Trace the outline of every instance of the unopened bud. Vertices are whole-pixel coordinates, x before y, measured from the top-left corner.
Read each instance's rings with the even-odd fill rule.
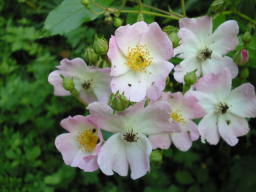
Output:
[[[72,93],[74,91],[75,87],[74,82],[72,78],[68,77],[61,76],[63,80],[63,86],[65,90],[66,88],[66,90],[71,92]]]
[[[106,24],[107,23],[108,24],[112,24],[113,22],[113,18],[110,16],[106,16],[104,20]]]
[[[166,32],[169,38],[172,42],[173,43],[173,47],[177,47],[179,44],[180,39],[179,38],[177,34],[178,30],[178,29],[173,26],[169,25],[167,26],[162,30],[165,32]]]
[[[96,37],[93,44],[93,48],[97,54],[102,55],[106,54],[108,50],[108,43],[106,39],[104,38],[100,38],[96,36]]]
[[[153,150],[150,156],[150,159],[154,162],[161,163],[163,160],[163,156],[162,151],[158,150],[154,150],[154,152]]]
[[[142,13],[139,13],[137,19],[138,23],[140,21],[144,21],[144,17]]]
[[[87,62],[92,64],[97,62],[99,58],[99,57],[96,53],[93,48],[89,47],[88,46],[85,50],[84,57]]]
[[[184,77],[185,84],[191,86],[189,85],[194,85],[192,84],[196,83],[197,80],[196,71],[195,69],[194,71],[188,72]]]
[[[114,110],[119,112],[122,111],[128,107],[130,103],[125,96],[119,93],[115,93],[117,94],[112,94],[110,97],[109,105],[113,108],[111,109],[115,109]]]
[[[82,0],[81,2],[87,9],[90,3],[90,0]]]
[[[223,9],[224,0],[215,0],[211,3],[210,8],[210,10],[214,12],[217,12]]]
[[[234,57],[234,60],[236,64],[241,66],[246,64],[248,62],[249,58],[249,53],[246,49],[242,49],[242,50],[237,52]]]
[[[246,44],[247,44],[251,41],[252,37],[250,33],[251,32],[246,31],[248,32],[246,32],[243,34],[242,39],[245,45]]]
[[[117,17],[115,17],[114,20],[114,25],[115,27],[119,27],[123,24],[123,20]]]
[[[247,79],[249,76],[249,72],[248,68],[243,68],[245,69],[242,69],[240,73],[240,77],[243,79]]]

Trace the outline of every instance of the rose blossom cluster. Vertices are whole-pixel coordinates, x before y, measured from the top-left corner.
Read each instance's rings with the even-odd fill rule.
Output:
[[[213,32],[211,17],[204,16],[199,18],[184,18],[179,21],[180,29],[178,33],[180,40],[179,46],[173,50],[171,41],[156,22],[149,24],[142,22],[119,27],[111,37],[109,43],[108,57],[111,63],[111,69],[87,66],[83,59],[77,58],[72,60],[64,59],[54,72],[50,73],[48,81],[54,86],[54,94],[58,96],[74,95],[87,105],[89,116],[78,115],[64,119],[60,124],[68,132],[58,136],[55,141],[55,145],[61,153],[65,163],[73,167],[78,167],[85,171],[93,171],[100,169],[105,175],[111,175],[115,172],[122,176],[127,176],[129,170],[132,179],[140,178],[150,170],[150,154],[154,148],[168,149],[172,143],[181,151],[186,151],[190,149],[193,141],[200,139],[203,143],[207,142],[212,145],[217,145],[221,137],[228,145],[233,146],[238,143],[238,137],[243,136],[248,133],[249,129],[247,118],[252,118],[256,116],[256,98],[253,85],[246,83],[232,90],[232,79],[238,75],[238,68],[231,58],[225,55],[235,49],[238,43],[237,37],[239,29],[236,21],[230,20],[223,23]],[[179,83],[184,83],[184,76],[188,73],[194,71],[199,80],[186,92],[165,92],[166,80],[174,68],[174,77]],[[111,94],[122,94],[133,104],[122,111],[114,111],[108,103]],[[168,61],[175,56],[183,59],[180,64],[175,66]],[[103,136],[103,132],[112,133],[109,138]],[[199,123],[195,123],[196,118]]]

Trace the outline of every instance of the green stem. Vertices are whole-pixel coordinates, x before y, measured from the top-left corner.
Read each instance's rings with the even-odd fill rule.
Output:
[[[242,18],[254,24],[256,24],[256,20],[255,20],[244,14],[238,11],[224,11],[222,12],[221,13],[221,14],[228,15],[234,14],[237,15]],[[218,15],[220,14],[219,12]],[[215,17],[217,16],[216,14]]]
[[[184,0],[181,0],[181,6],[183,15],[186,16],[185,2]]]
[[[134,14],[143,13],[141,14],[156,16],[166,18],[177,20],[181,19],[180,18],[176,16],[167,15],[159,13],[149,11],[141,10],[143,11],[135,10],[119,10],[121,14],[122,13],[129,13]]]
[[[148,8],[159,12],[164,14],[178,17],[182,18],[183,16],[178,13],[172,11],[168,11],[170,12],[154,7],[146,4],[143,4],[143,6]]]

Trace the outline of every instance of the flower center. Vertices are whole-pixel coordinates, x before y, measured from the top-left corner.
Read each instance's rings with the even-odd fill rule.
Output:
[[[138,138],[138,133],[134,132],[131,128],[130,130],[125,131],[122,136],[123,136],[123,139],[128,142],[130,143],[135,142],[137,142]]]
[[[210,48],[206,48],[202,50],[201,50],[198,55],[197,57],[200,61],[204,61],[211,58],[212,54],[212,50],[208,49]]]
[[[226,103],[220,103],[217,108],[217,112],[223,114],[224,114],[228,111],[229,107]]]
[[[138,44],[136,47],[128,49],[127,64],[131,69],[137,72],[144,72],[147,67],[151,64],[152,60],[152,58],[151,58],[148,50],[145,46]]]
[[[180,112],[176,111],[177,112],[173,112],[170,114],[170,118],[176,122],[179,123],[184,123],[185,121],[185,120]]]
[[[91,87],[92,80],[89,80],[85,81],[82,85],[83,88],[87,90],[88,89]]]
[[[99,139],[97,135],[96,129],[92,129],[90,130],[86,130],[82,132],[77,136],[77,140],[83,150],[87,152],[92,152],[95,148],[97,144],[99,141]]]

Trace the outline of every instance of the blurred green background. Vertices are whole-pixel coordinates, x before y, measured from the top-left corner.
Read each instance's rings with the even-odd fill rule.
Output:
[[[98,191],[115,192],[119,191],[174,192],[250,192],[256,191],[256,130],[255,119],[250,120],[251,132],[246,136],[241,138],[239,144],[233,148],[222,142],[216,146],[210,146],[199,141],[195,142],[191,150],[187,152],[181,152],[173,147],[169,150],[154,152],[151,163],[151,173],[140,179],[133,182],[129,177],[124,178],[117,175],[110,177],[103,175],[100,171],[92,173],[85,173],[78,169],[64,165],[61,155],[54,146],[55,137],[64,131],[59,125],[60,120],[70,115],[84,114],[84,107],[71,97],[53,97],[53,88],[47,81],[48,74],[52,71],[62,58],[83,57],[85,48],[92,45],[95,34],[101,35],[108,39],[116,28],[111,21],[106,21],[104,15],[100,16],[95,20],[83,24],[73,30],[69,31],[67,26],[63,26],[65,33],[53,35],[52,31],[44,30],[44,22],[50,11],[60,4],[61,0],[48,1],[26,0],[12,0],[6,1],[0,0],[0,113],[0,147],[1,151],[0,158],[0,192],[59,192]],[[256,19],[256,4],[254,0],[219,0],[215,1],[205,0],[185,0],[187,13],[190,17],[208,14],[214,15],[214,24],[218,25],[228,19],[234,19],[239,22],[240,30],[240,48],[245,47],[250,51],[250,62],[239,69],[247,75],[241,74],[235,81],[235,85],[247,81],[256,84],[256,43],[255,26],[244,19],[234,14],[226,14],[222,11],[238,11]],[[152,6],[168,10],[168,6],[181,14],[180,1],[156,0],[145,0],[144,2]],[[146,22],[158,21],[162,27],[171,24],[177,27],[177,21],[145,16]],[[123,24],[136,22],[137,15],[123,14],[119,17],[125,22]],[[241,39],[246,31],[253,36],[245,46]],[[132,9],[137,9],[137,4],[129,0],[126,5]],[[114,6],[120,6],[120,0],[108,1]],[[172,81],[170,86],[177,91],[180,87]]]

